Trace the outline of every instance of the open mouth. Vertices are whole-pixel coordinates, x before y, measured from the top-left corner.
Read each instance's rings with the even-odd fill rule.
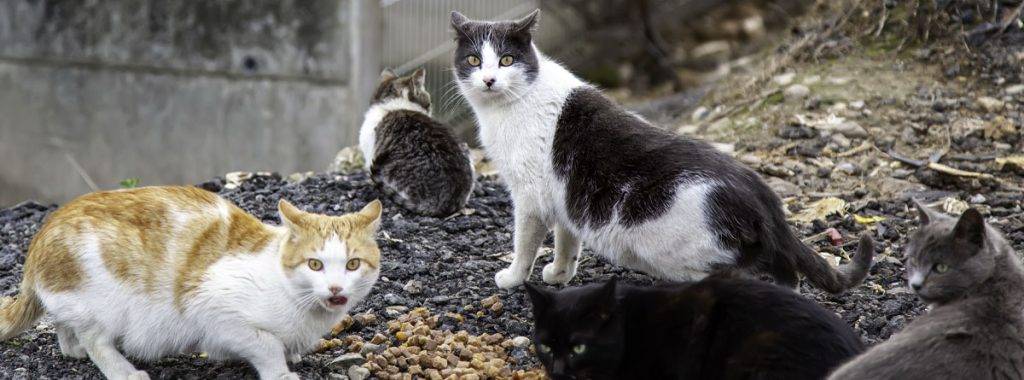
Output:
[[[343,296],[333,296],[329,298],[328,298],[327,302],[329,306],[333,307],[344,306],[347,302],[348,301],[347,297]]]

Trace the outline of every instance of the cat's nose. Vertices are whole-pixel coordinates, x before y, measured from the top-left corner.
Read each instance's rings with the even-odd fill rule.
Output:
[[[485,85],[489,88],[491,88],[496,81],[496,79],[494,78],[484,78],[483,81]]]
[[[910,285],[914,291],[919,291],[922,287],[922,283],[918,282],[911,282]]]
[[[341,293],[342,289],[343,291],[342,287],[338,286],[330,286],[329,289],[332,295],[336,295],[340,293]]]

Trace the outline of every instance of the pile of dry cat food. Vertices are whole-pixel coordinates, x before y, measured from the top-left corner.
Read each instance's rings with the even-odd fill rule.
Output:
[[[449,313],[444,316],[433,314],[426,308],[420,307],[387,322],[387,335],[378,332],[368,342],[357,333],[322,341],[322,349],[329,350],[339,347],[350,354],[345,360],[350,359],[352,364],[361,366],[380,379],[403,379],[424,378],[433,380],[442,379],[542,379],[542,372],[537,369],[512,369],[510,355],[512,351],[526,351],[530,349],[530,340],[524,337],[508,338],[500,333],[471,334],[465,330],[440,329],[442,317],[457,322],[466,320],[461,314]],[[335,332],[343,332],[354,325],[361,325],[367,321],[368,315],[361,314],[351,318],[347,318],[335,328]],[[350,368],[349,373],[358,371]],[[364,353],[366,358],[359,358]]]

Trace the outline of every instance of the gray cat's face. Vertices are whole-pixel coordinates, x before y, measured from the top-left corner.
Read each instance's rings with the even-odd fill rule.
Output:
[[[381,74],[379,84],[377,89],[371,100],[371,104],[379,104],[396,100],[404,100],[419,105],[429,112],[431,104],[431,98],[425,87],[425,72],[421,67],[408,76],[399,77],[389,69],[385,69]]]
[[[985,221],[977,210],[969,209],[958,219],[946,216],[919,205],[922,226],[912,235],[906,248],[908,284],[923,301],[930,304],[943,304],[963,297],[977,285],[991,277],[995,263],[995,255],[987,245]]]
[[[490,101],[498,99],[518,98],[524,94],[526,89],[536,78],[538,71],[538,58],[532,44],[532,29],[536,23],[539,9],[519,20],[491,22],[470,20],[458,12],[453,12],[451,23],[456,35],[457,47],[455,51],[453,64],[456,80],[462,93],[473,100]]]

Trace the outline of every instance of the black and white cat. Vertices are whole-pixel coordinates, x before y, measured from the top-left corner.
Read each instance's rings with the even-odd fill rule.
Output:
[[[800,271],[815,285],[830,292],[840,292],[863,281],[871,262],[871,255],[856,257],[856,262],[837,270],[797,238],[784,220],[781,202],[755,173],[703,142],[663,131],[609,100],[601,92],[537,50],[531,39],[539,10],[517,21],[472,21],[455,11],[450,22],[458,37],[453,66],[458,87],[476,114],[481,142],[511,192],[514,205],[514,262],[495,276],[499,288],[517,287],[529,276],[538,249],[550,228],[555,230],[555,260],[543,269],[543,280],[549,283],[567,283],[574,275],[582,242],[612,261],[668,280],[698,280],[714,270],[739,266],[772,274],[782,285],[795,286]]]
[[[446,125],[432,118],[430,114],[431,98],[425,87],[425,70],[418,69],[408,76],[400,77],[387,69],[382,72],[379,85],[364,118],[359,135],[359,145],[365,157],[365,169],[370,170],[373,180],[396,194],[405,207],[420,214],[441,217],[452,215],[462,209],[471,193],[474,179],[473,169],[468,149],[464,144],[459,144],[450,128]]]

